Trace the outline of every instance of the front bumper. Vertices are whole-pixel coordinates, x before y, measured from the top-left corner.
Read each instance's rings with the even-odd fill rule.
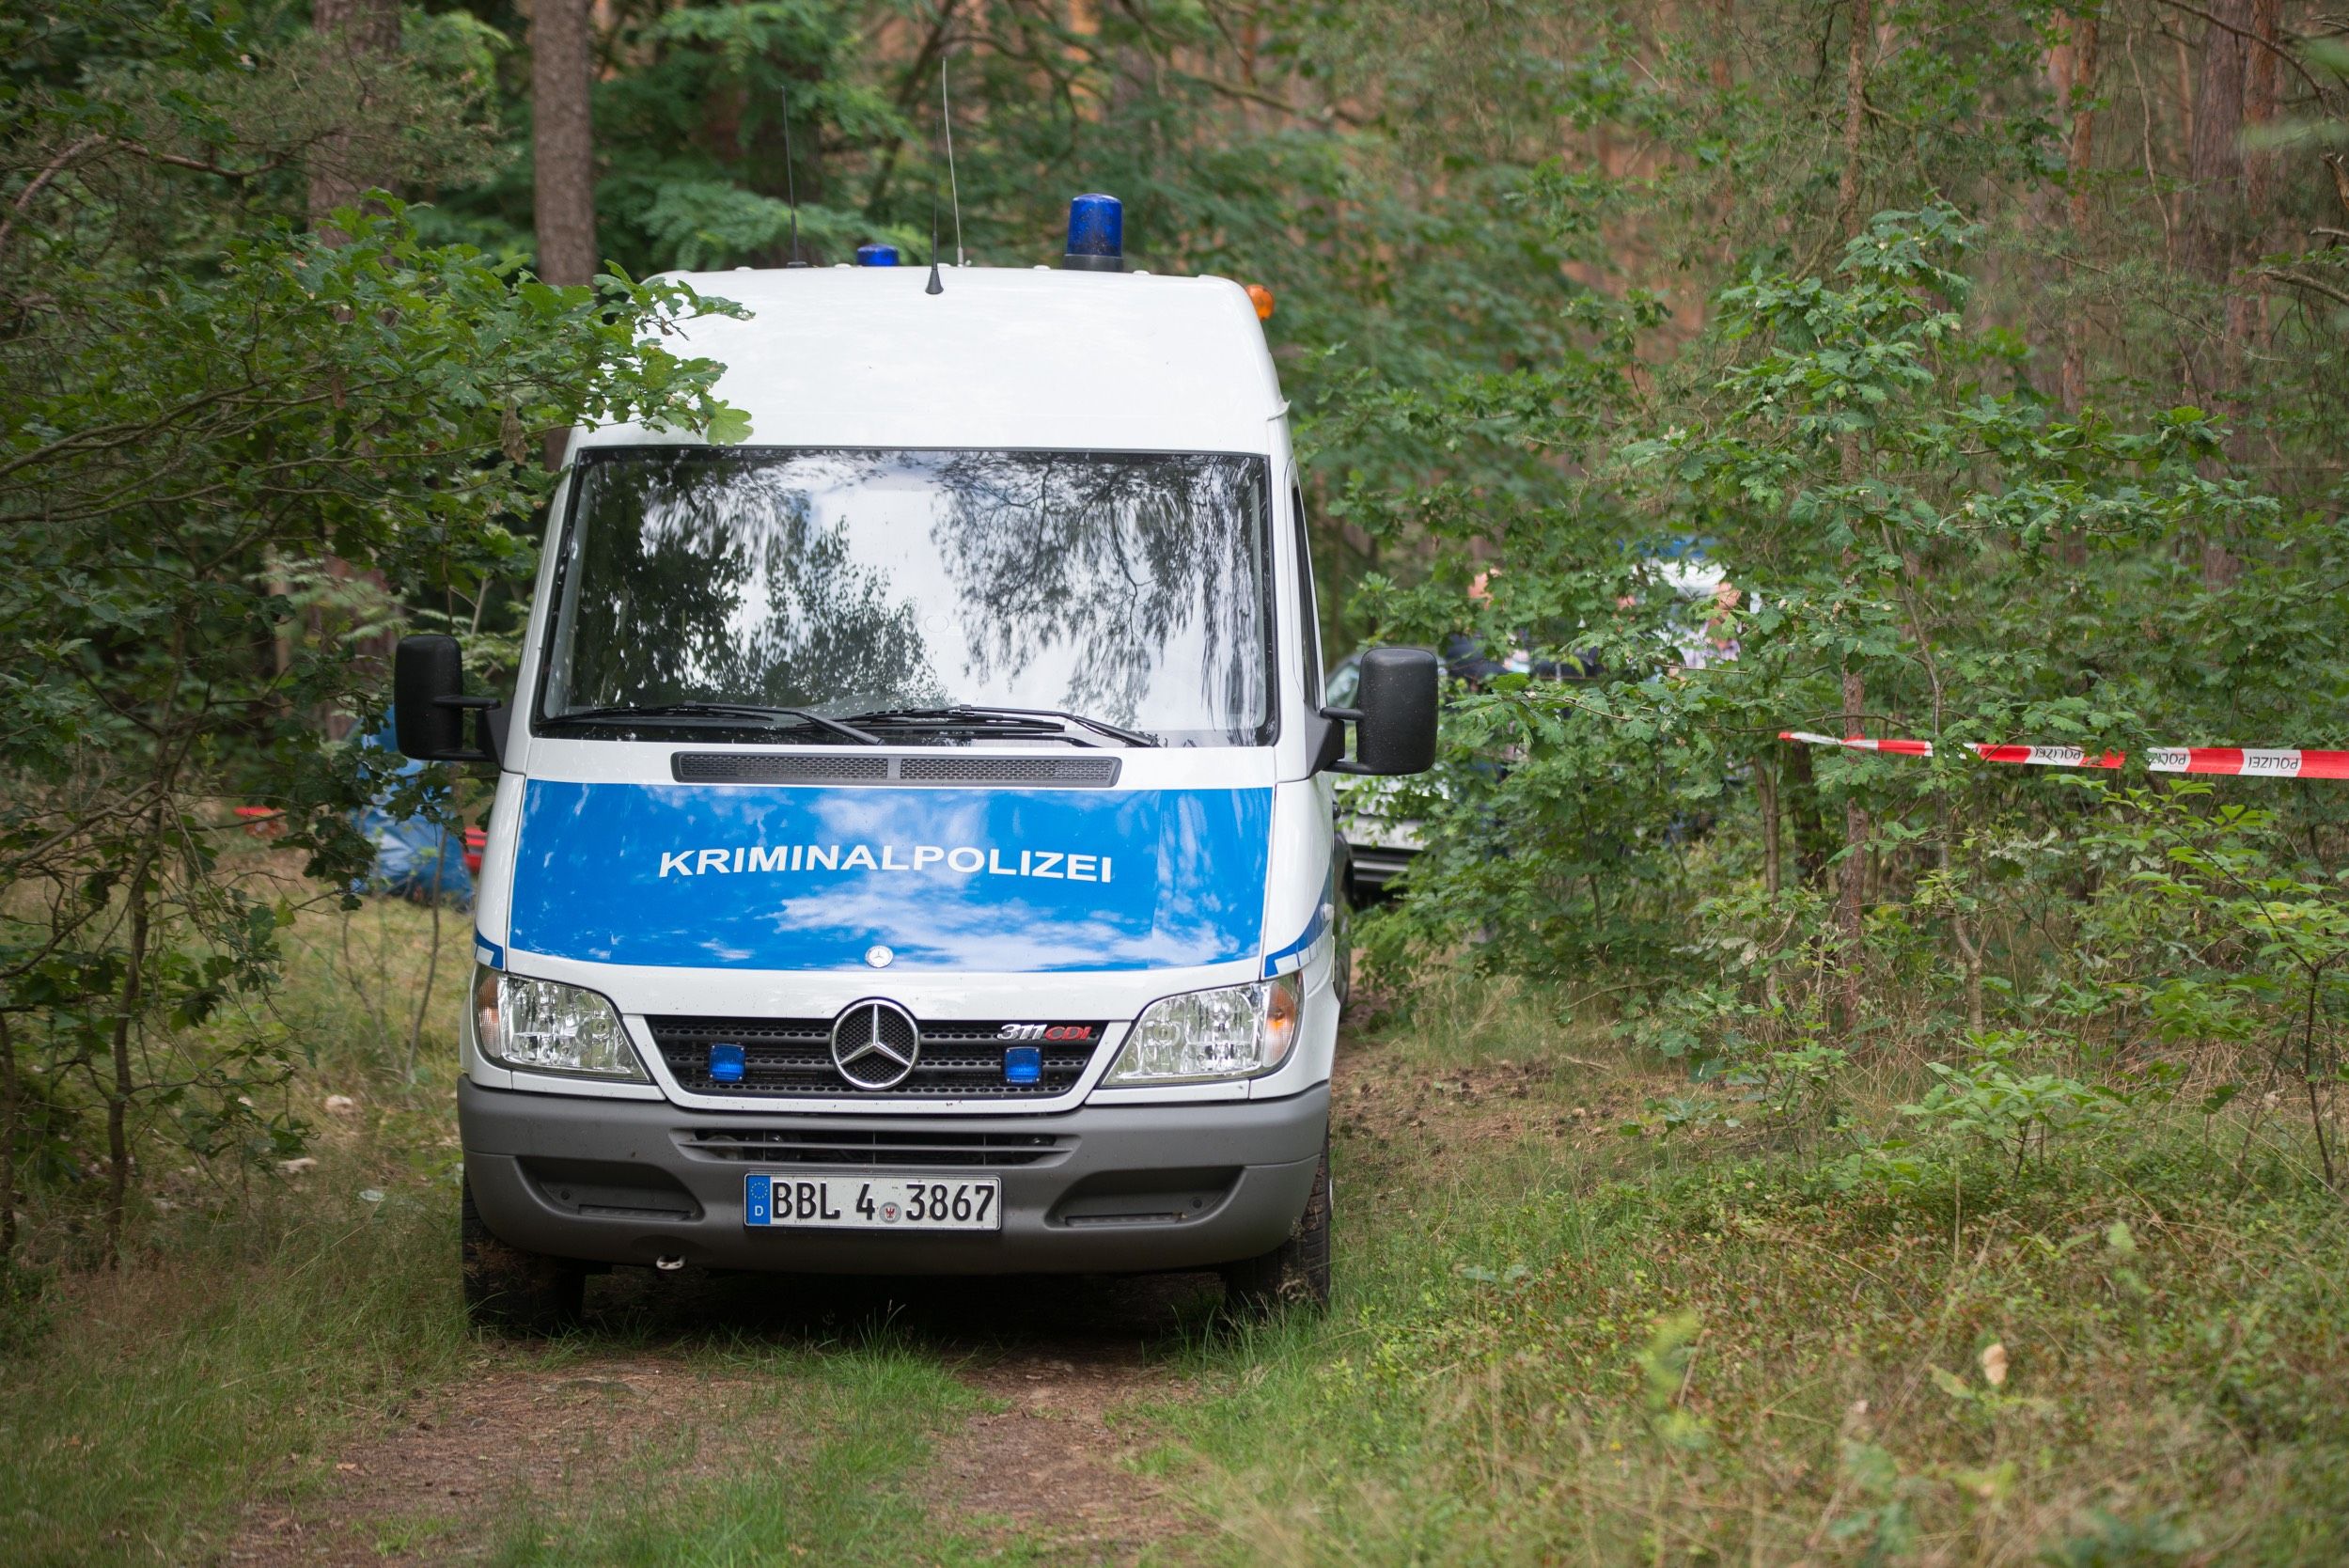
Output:
[[[841,1274],[985,1274],[1126,1272],[1202,1268],[1261,1255],[1283,1241],[1304,1208],[1328,1129],[1328,1085],[1281,1100],[1083,1107],[1055,1115],[936,1118],[696,1112],[664,1103],[489,1090],[461,1079],[458,1104],[466,1179],[488,1229],[513,1247],[572,1260],[645,1264],[668,1257],[709,1267]],[[832,1231],[745,1227],[743,1213],[744,1177],[755,1170],[810,1177],[878,1173],[1000,1178],[1004,1228],[994,1233]]]

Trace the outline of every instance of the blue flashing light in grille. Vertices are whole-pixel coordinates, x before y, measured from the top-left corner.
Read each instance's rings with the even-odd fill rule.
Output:
[[[896,245],[881,243],[868,243],[858,247],[855,253],[856,264],[861,267],[897,267],[900,263],[900,253]]]
[[[709,1048],[708,1075],[713,1082],[731,1084],[742,1082],[745,1076],[746,1065],[744,1048],[737,1043],[714,1043]]]
[[[1042,1062],[1041,1049],[1033,1046],[1013,1046],[1006,1049],[1004,1060],[1005,1082],[1017,1085],[1036,1084],[1041,1081]]]

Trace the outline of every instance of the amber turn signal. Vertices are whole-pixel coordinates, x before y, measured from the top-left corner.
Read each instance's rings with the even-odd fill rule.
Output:
[[[1274,314],[1275,301],[1271,290],[1262,284],[1247,284],[1245,290],[1253,305],[1259,321],[1267,320]]]

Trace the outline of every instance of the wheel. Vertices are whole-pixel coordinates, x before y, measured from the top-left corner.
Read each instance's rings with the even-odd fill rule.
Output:
[[[1222,1267],[1227,1314],[1242,1321],[1266,1321],[1292,1308],[1318,1313],[1326,1309],[1331,1295],[1331,1184],[1327,1137],[1304,1210],[1285,1241],[1267,1253]]]
[[[541,1335],[576,1324],[583,1304],[586,1269],[578,1263],[514,1247],[493,1235],[481,1216],[467,1184],[461,1195],[461,1275],[462,1298],[469,1320],[476,1325],[511,1333]]]

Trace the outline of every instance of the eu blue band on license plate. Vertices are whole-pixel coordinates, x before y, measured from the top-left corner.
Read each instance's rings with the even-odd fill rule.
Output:
[[[821,1176],[761,1172],[745,1174],[744,1218],[748,1227],[916,1231],[999,1231],[1003,1227],[1000,1178],[991,1177],[831,1172]]]

